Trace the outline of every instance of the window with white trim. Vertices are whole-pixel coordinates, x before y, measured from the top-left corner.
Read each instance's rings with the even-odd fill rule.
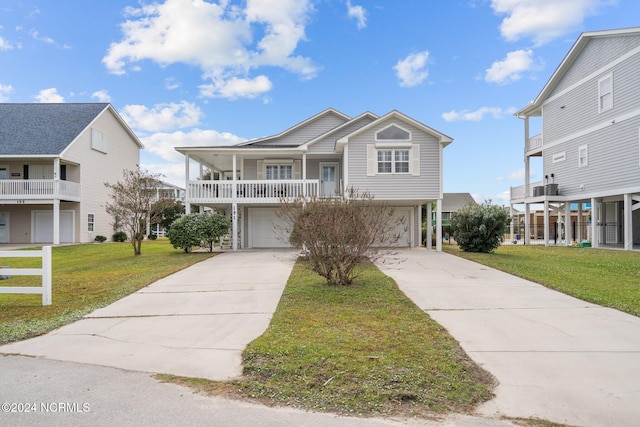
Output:
[[[411,133],[408,131],[394,124],[388,126],[380,131],[376,133],[376,141],[388,141],[392,140],[401,141],[406,141],[411,140]]]
[[[588,147],[589,146],[585,145],[578,148],[578,154],[579,162],[578,167],[584,167],[588,166]]]
[[[409,162],[410,160],[409,149],[377,149],[377,173],[394,174],[398,174],[409,173]]]
[[[266,164],[265,167],[265,178],[268,180],[289,180],[293,179],[293,164]]]
[[[613,108],[613,87],[612,74],[609,74],[598,80],[599,102],[598,109],[599,107],[599,113]]]
[[[89,232],[93,232],[95,228],[95,214],[89,213],[88,216],[88,228],[87,228]]]

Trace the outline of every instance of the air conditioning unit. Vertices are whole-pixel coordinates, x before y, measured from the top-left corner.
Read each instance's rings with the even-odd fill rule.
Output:
[[[534,197],[543,196],[545,193],[545,187],[541,186],[535,186],[537,187],[533,187],[533,195]]]
[[[544,188],[544,194],[547,195],[559,195],[558,184],[547,184]]]

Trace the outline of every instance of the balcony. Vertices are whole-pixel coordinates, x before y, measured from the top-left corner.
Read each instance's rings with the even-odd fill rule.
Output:
[[[36,200],[47,200],[56,199],[72,201],[80,201],[81,193],[81,185],[78,183],[60,180],[43,179],[23,180],[16,179],[12,180],[0,180],[0,201],[16,201],[17,203]]]
[[[534,197],[534,188],[540,187],[544,185],[542,181],[537,182],[529,184],[529,193],[527,194],[525,185],[515,187],[511,187],[510,192],[510,198],[511,202],[518,201],[518,200],[522,201],[526,198]]]
[[[528,153],[532,151],[537,151],[541,150],[543,145],[543,141],[542,134],[538,134],[536,135],[531,137],[526,141],[525,148],[525,153]]]
[[[320,187],[319,180],[262,180],[218,181],[212,180],[210,181],[189,181],[187,189],[187,200],[191,203],[197,204],[202,203],[278,203],[281,198],[294,199],[301,197],[320,196]]]

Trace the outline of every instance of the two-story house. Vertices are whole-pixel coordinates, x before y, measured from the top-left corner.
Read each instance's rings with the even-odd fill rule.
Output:
[[[122,179],[123,169],[135,170],[139,163],[139,154],[142,144],[111,105],[106,103],[1,103],[0,108],[0,243],[18,244],[92,242],[97,235],[111,236],[113,232],[113,220],[105,211],[104,206],[110,197],[104,182],[114,183]]]
[[[441,250],[441,230],[443,158],[443,149],[452,142],[451,138],[395,110],[381,117],[367,111],[356,117],[350,117],[334,109],[328,109],[276,135],[226,147],[177,147],[176,150],[185,155],[186,183],[186,206],[188,213],[192,206],[206,207],[228,214],[232,223],[231,248],[265,248],[289,246],[286,236],[278,236],[273,227],[278,222],[277,209],[282,198],[315,197],[341,197],[349,187],[362,192],[367,191],[377,200],[385,202],[394,209],[395,215],[404,217],[406,225],[401,231],[399,245],[409,247],[419,246],[421,242],[422,205],[436,201],[437,221],[437,250]],[[193,163],[197,164],[199,175],[219,178],[189,180]]]
[[[511,205],[525,204],[525,221],[529,221],[531,205],[544,205],[544,242],[548,246],[551,227],[549,221],[551,213],[559,214],[565,244],[590,239],[592,246],[619,246],[629,250],[640,243],[640,27],[635,28],[582,33],[535,100],[515,114],[524,121],[525,135],[524,151],[525,165],[525,186],[511,188]],[[542,157],[544,181],[530,182],[530,160],[538,155]],[[575,218],[583,218],[583,208],[588,202],[592,208],[587,225],[572,221],[571,206],[578,209]],[[541,127],[541,133],[530,136],[530,128],[534,125]],[[531,238],[530,233],[524,232],[525,243]],[[531,224],[524,224],[527,231]]]

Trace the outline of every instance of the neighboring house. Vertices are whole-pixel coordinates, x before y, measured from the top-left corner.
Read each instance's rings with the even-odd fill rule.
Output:
[[[155,191],[155,195],[152,201],[154,203],[164,199],[169,199],[178,201],[184,204],[185,200],[185,192],[183,188],[161,180]],[[152,231],[154,235],[158,237],[165,237],[167,230],[159,224],[153,224],[147,223],[147,235],[149,235]]]
[[[32,103],[16,104],[0,103],[0,243],[53,243],[92,242],[97,235],[111,236],[113,232],[112,219],[103,208],[110,197],[104,182],[114,183],[122,179],[123,169],[137,169],[142,144],[110,104],[104,103],[66,103],[52,104]]]
[[[285,236],[278,236],[273,227],[278,220],[276,213],[281,197],[294,198],[301,196],[341,197],[347,188],[370,192],[376,200],[384,201],[394,208],[395,215],[405,217],[407,226],[399,230],[402,234],[398,245],[412,247],[421,245],[421,205],[429,204],[429,218],[431,202],[436,201],[437,218],[440,223],[442,207],[443,148],[452,142],[451,138],[395,110],[381,117],[368,112],[353,118],[333,109],[328,109],[277,135],[250,141],[229,147],[179,147],[175,149],[185,155],[187,176],[185,201],[187,210],[193,205],[212,208],[229,215],[232,225],[232,248],[263,248],[289,246]],[[188,181],[192,161],[198,163],[201,177],[205,168],[220,179]],[[437,244],[437,250],[441,250],[441,238]],[[436,230],[441,236],[441,226]]]
[[[525,131],[524,153],[525,161],[525,185],[511,189],[511,204],[525,204],[525,222],[530,222],[531,204],[543,204],[544,221],[543,238],[545,245],[549,244],[551,209],[555,209],[564,218],[571,218],[571,204],[577,207],[576,218],[583,218],[584,203],[591,203],[591,228],[592,246],[608,245],[619,246],[629,250],[640,243],[640,27],[636,28],[583,33],[578,39],[534,101],[515,114],[524,121]],[[536,156],[542,156],[545,181],[530,183],[530,159]],[[567,226],[565,244],[587,239],[582,227],[578,227],[573,240],[572,221],[564,221]],[[542,134],[530,136],[531,125],[541,125]],[[530,233],[524,233],[525,239],[530,239]],[[537,123],[529,123],[533,119],[542,120]]]
[[[452,214],[456,212],[464,206],[469,205],[476,205],[477,203],[469,193],[444,193],[443,197],[442,208],[442,226],[446,227],[451,225],[451,218]],[[435,225],[435,215],[433,218],[433,222]]]

